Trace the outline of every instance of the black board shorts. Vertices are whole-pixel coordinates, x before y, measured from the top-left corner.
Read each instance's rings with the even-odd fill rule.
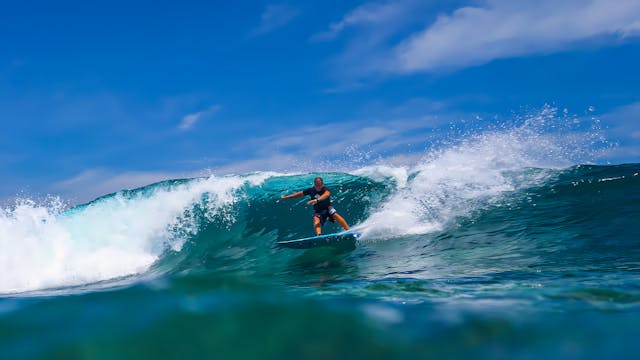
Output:
[[[331,222],[335,222],[334,216],[333,216],[336,212],[336,210],[332,207],[334,206],[330,206],[325,209],[318,212],[314,213],[313,217],[318,217],[320,221],[320,224],[323,226],[328,218]]]

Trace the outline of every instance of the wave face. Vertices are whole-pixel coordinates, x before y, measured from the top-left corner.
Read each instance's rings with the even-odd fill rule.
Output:
[[[41,205],[26,200],[0,213],[0,294],[0,314],[13,322],[36,321],[26,313],[32,305],[40,312],[64,308],[88,298],[115,312],[146,317],[140,322],[159,323],[131,341],[143,342],[167,333],[174,325],[222,335],[230,322],[249,330],[265,321],[277,331],[310,326],[307,320],[327,332],[316,335],[338,345],[343,336],[354,339],[353,356],[464,355],[441,348],[440,343],[453,348],[472,337],[487,345],[478,352],[487,356],[502,351],[518,358],[519,336],[524,336],[545,355],[568,345],[578,358],[606,354],[639,334],[631,319],[637,319],[640,296],[640,164],[608,165],[577,165],[558,139],[524,129],[486,134],[430,153],[408,166],[368,166],[348,171],[293,174],[263,173],[165,181],[137,189],[120,191],[67,210],[57,202]],[[281,200],[280,195],[309,187],[315,176],[322,176],[332,192],[332,202],[344,218],[363,234],[355,249],[316,249],[308,251],[277,249],[275,241],[312,235],[311,211],[304,198]],[[577,350],[569,345],[603,334],[577,331],[573,324],[580,317],[611,331],[604,335],[608,342],[596,343]],[[96,334],[112,325],[97,312],[69,321],[72,330],[89,320],[103,326],[94,330]],[[121,346],[125,354],[133,344],[124,338],[111,342],[93,341],[79,346]],[[73,355],[77,345],[62,344],[42,350],[44,354]],[[11,336],[3,338],[7,355],[22,354]],[[305,355],[285,346],[271,355]],[[284,344],[301,337],[290,333],[275,344]],[[24,300],[44,297],[55,299],[30,305]],[[230,338],[220,335],[214,343],[223,348]],[[540,320],[548,314],[565,314],[547,322]],[[204,314],[206,325],[194,319],[192,313]],[[328,223],[325,232],[339,231],[338,225]],[[362,333],[376,333],[377,340],[361,337]],[[620,317],[608,315],[611,311],[625,315]]]

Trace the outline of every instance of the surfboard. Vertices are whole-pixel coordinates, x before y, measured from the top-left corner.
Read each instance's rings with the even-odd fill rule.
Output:
[[[331,246],[354,245],[356,240],[360,237],[360,233],[348,231],[322,235],[312,237],[292,240],[282,241],[277,242],[278,246],[287,248],[300,249],[308,249],[318,247]]]

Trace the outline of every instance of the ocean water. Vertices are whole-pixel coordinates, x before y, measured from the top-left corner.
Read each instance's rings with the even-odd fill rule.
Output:
[[[45,204],[23,199],[0,213],[0,358],[100,359],[153,358],[327,359],[456,358],[534,359],[637,358],[640,348],[640,164],[588,165],[579,161],[584,147],[567,136],[554,136],[521,128],[486,133],[431,151],[406,166],[370,165],[343,171],[287,173],[266,172],[167,181],[103,196],[86,204],[69,207],[56,200]],[[275,241],[312,235],[311,212],[304,198],[281,200],[280,196],[309,186],[314,176],[322,176],[332,192],[332,202],[347,221],[363,235],[354,248],[320,248],[306,251],[276,248]],[[328,223],[324,232],[340,231],[337,225]]]

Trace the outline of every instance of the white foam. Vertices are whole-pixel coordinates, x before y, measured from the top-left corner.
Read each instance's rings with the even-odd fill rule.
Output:
[[[0,212],[0,293],[12,293],[90,283],[146,272],[168,247],[179,252],[185,242],[185,236],[196,231],[198,225],[189,210],[200,201],[204,193],[208,194],[206,217],[221,216],[232,222],[229,206],[238,200],[237,189],[247,182],[255,186],[273,174],[264,173],[243,177],[213,177],[190,180],[183,184],[156,188],[150,193],[126,197],[122,193],[96,201],[86,206],[61,213],[59,204],[39,206],[30,201],[24,201],[13,208]]]
[[[395,192],[362,223],[356,227],[363,235],[364,242],[410,235],[424,234],[441,230],[453,220],[498,200],[502,194],[545,181],[544,173],[526,173],[525,168],[559,168],[571,165],[572,152],[566,146],[566,138],[552,134],[546,134],[535,127],[540,124],[532,121],[521,126],[502,131],[488,132],[474,136],[454,146],[450,146],[442,150],[428,152],[420,162],[411,166],[397,167],[369,167],[354,172],[375,179],[394,178],[397,185]],[[575,138],[571,138],[572,145],[580,147]],[[545,121],[549,118],[543,115],[540,121]]]

